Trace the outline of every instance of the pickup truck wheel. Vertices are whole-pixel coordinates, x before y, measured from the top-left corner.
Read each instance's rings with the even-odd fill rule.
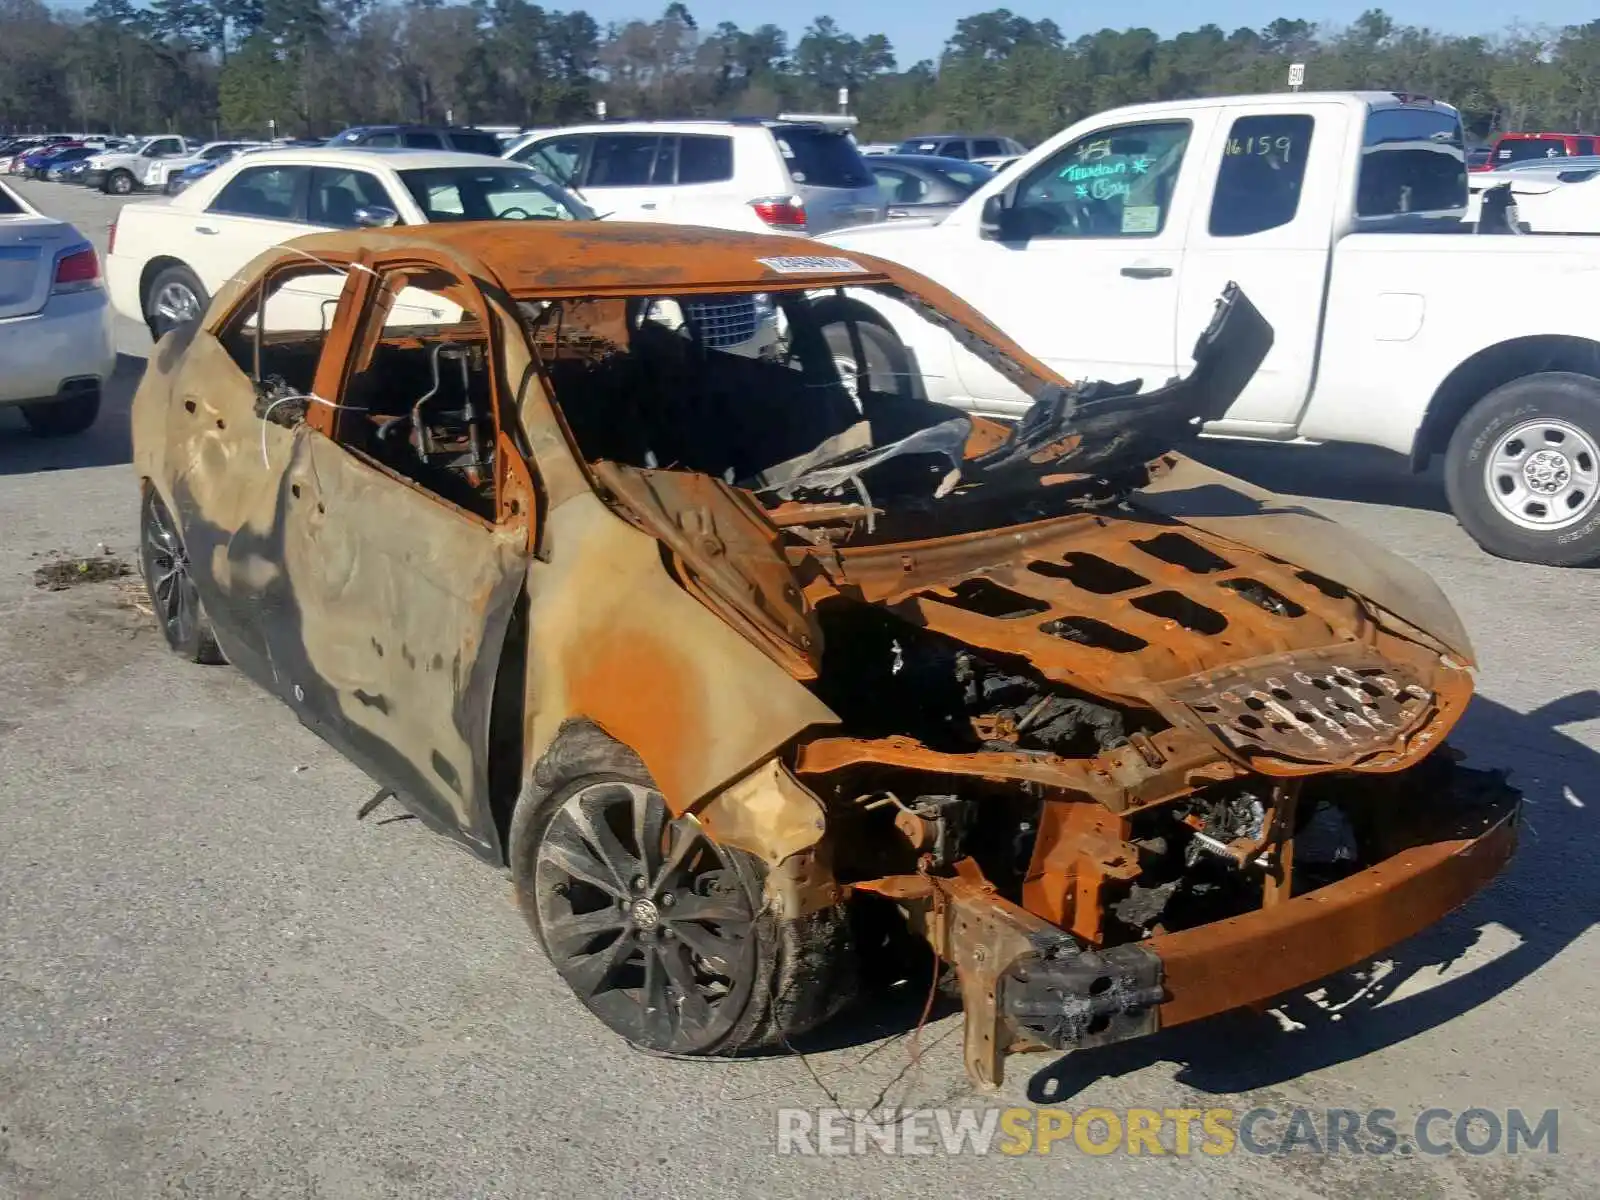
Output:
[[[713,841],[693,818],[674,818],[632,753],[595,730],[558,744],[553,773],[564,777],[552,790],[530,783],[513,816],[509,856],[519,907],[561,976],[592,1014],[632,1044],[650,1052],[696,1056],[746,1053],[784,1043],[830,1016],[848,994],[840,971],[850,960],[848,925],[839,906],[796,919],[780,919],[762,900],[766,866],[751,854]]]
[[[167,332],[199,320],[209,305],[209,299],[203,286],[193,272],[182,266],[173,266],[161,271],[152,281],[145,297],[144,306],[147,324],[154,339],[158,340]]]
[[[817,315],[834,362],[845,388],[858,410],[862,408],[862,395],[868,392],[898,396],[911,396],[911,368],[909,354],[897,335],[883,320],[864,306],[846,302],[827,304]]]
[[[104,188],[107,193],[118,195],[129,195],[135,188],[136,182],[131,173],[124,169],[117,169],[112,171],[105,181]]]
[[[1600,379],[1576,373],[1546,372],[1519,378],[1491,392],[1472,407],[1455,430],[1446,455],[1445,480],[1451,506],[1462,526],[1486,550],[1500,557],[1555,566],[1600,565]]]

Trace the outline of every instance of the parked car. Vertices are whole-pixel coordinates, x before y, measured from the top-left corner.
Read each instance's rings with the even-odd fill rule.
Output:
[[[822,122],[771,121],[663,121],[615,122],[573,127],[531,135],[505,151],[508,159],[529,163],[582,194],[597,211],[623,220],[692,224],[739,230],[810,234],[882,218],[886,208],[875,181],[846,128]]]
[[[257,255],[272,246],[314,230],[466,220],[587,220],[594,216],[585,203],[527,166],[454,152],[334,148],[272,149],[240,154],[173,198],[124,205],[114,222],[106,275],[114,306],[124,315],[147,324],[154,336],[199,316],[224,284]]]
[[[1600,563],[1600,332],[1594,320],[1590,281],[1600,269],[1600,241],[1590,238],[1494,238],[1462,235],[1468,188],[1458,113],[1446,104],[1390,93],[1304,93],[1140,105],[1094,116],[1056,135],[938,224],[907,220],[830,237],[847,251],[873,252],[925,272],[967,299],[1065,377],[1165,380],[1183,370],[1182,352],[1208,320],[1211,294],[1231,279],[1249,291],[1277,332],[1267,363],[1210,433],[1271,441],[1353,442],[1406,454],[1417,468],[1441,454],[1452,511],[1479,545],[1500,556],[1555,565]],[[935,399],[988,414],[1018,416],[1029,407],[1029,396],[946,338],[931,338],[912,323],[895,332],[935,383]],[[1513,302],[1485,304],[1484,278]]]
[[[26,170],[25,161],[32,154],[55,143],[47,143],[41,140],[30,140],[14,147],[0,165],[4,170],[6,174],[15,175],[23,174]]]
[[[84,157],[51,168],[48,177],[51,181],[67,183],[80,183],[88,168],[89,158]]]
[[[64,142],[43,144],[20,154],[14,161],[13,173],[28,178],[37,178],[40,166],[53,155],[63,149],[80,147],[82,142]]]
[[[110,194],[125,195],[138,191],[151,166],[159,160],[180,157],[189,153],[189,147],[183,138],[175,135],[161,135],[146,139],[129,149],[111,151],[91,157],[81,181],[88,187],[97,187]]]
[[[59,172],[71,163],[85,160],[99,152],[96,148],[86,145],[74,146],[68,143],[41,154],[29,155],[25,162],[27,176],[35,179],[59,181],[62,177]]]
[[[509,875],[531,933],[579,1002],[616,1035],[656,1053],[723,1056],[787,1045],[850,1001],[860,955],[891,969],[894,945],[922,939],[952,967],[965,1004],[965,1063],[975,1086],[997,1086],[1008,1052],[1122,1041],[1304,988],[1426,928],[1485,886],[1514,851],[1521,799],[1500,774],[1466,767],[1444,743],[1474,691],[1466,633],[1438,587],[1415,567],[1323,518],[1185,458],[1199,418],[1225,408],[1264,356],[1272,332],[1236,289],[1225,296],[1187,379],[1143,398],[1106,383],[1073,388],[945,289],[870,255],[795,254],[793,239],[716,230],[539,222],[513,237],[485,223],[316,235],[259,257],[197,327],[158,345],[132,407],[142,569],[164,639],[186,661],[229,661],[356,764],[401,805]],[[872,290],[962,337],[1039,399],[1030,419],[1009,430],[890,390],[848,393],[829,352],[842,289]],[[695,327],[656,317],[709,294],[779,306],[790,340],[780,358],[722,353]],[[275,320],[282,295],[335,282],[328,324]],[[458,316],[420,329],[390,306],[408,291],[447,300]],[[352,898],[348,920],[384,919]]]
[[[926,156],[885,154],[871,156],[868,166],[883,192],[887,206],[886,219],[893,220],[920,217],[943,217],[994,176],[993,172],[972,162]]]
[[[0,364],[0,406],[18,407],[31,430],[41,436],[65,436],[88,430],[98,415],[102,388],[116,365],[109,306],[102,283],[99,259],[92,245],[71,224],[44,216],[6,185],[0,182]]]
[[[1507,133],[1499,136],[1493,143],[1486,164],[1471,166],[1471,170],[1486,171],[1533,159],[1549,159],[1596,154],[1596,139],[1594,135],[1559,133]]]
[[[1026,147],[1012,138],[991,135],[977,136],[958,134],[931,134],[904,139],[896,149],[897,153],[909,155],[924,155],[972,160],[1019,156],[1026,153]]]
[[[243,149],[265,145],[261,142],[234,140],[208,142],[188,155],[158,158],[150,163],[141,182],[146,190],[167,191],[169,181],[182,170],[197,163],[226,161]]]
[[[453,151],[499,157],[503,146],[493,133],[478,129],[448,126],[408,125],[351,126],[326,142],[330,148],[362,147],[375,148],[400,148]]]

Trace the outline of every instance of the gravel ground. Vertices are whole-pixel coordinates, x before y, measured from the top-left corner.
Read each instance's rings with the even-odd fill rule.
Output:
[[[508,881],[409,820],[353,819],[373,785],[234,672],[173,662],[122,579],[46,591],[31,576],[49,556],[133,555],[136,518],[125,413],[149,340],[131,323],[121,330],[124,364],[101,422],[84,439],[35,442],[10,413],[0,423],[0,1196],[466,1197],[559,1194],[797,1197],[828,1193],[1017,1195],[1511,1197],[1592,1195],[1597,1156],[1596,914],[1600,906],[1600,653],[1595,634],[1600,575],[1519,566],[1483,556],[1446,515],[1436,478],[1411,479],[1382,457],[1289,448],[1208,450],[1216,464],[1293,491],[1434,572],[1464,616],[1482,656],[1481,691],[1455,739],[1478,763],[1508,766],[1530,800],[1524,844],[1506,874],[1463,911],[1374,964],[1259,1016],[1228,1017],[1100,1052],[1016,1059],[998,1101],[971,1096],[961,1070],[959,1016],[944,1015],[922,1034],[923,1057],[912,1067],[908,1036],[921,996],[854,1015],[799,1057],[730,1064],[663,1061],[630,1052],[571,1001],[512,908]],[[834,1105],[1056,1104],[1068,1107],[1393,1109],[1402,1129],[1424,1108],[1559,1109],[1559,1154],[1088,1156],[1064,1142],[1051,1155],[801,1158],[777,1154],[776,1110]],[[21,189],[102,242],[115,200],[37,183]]]

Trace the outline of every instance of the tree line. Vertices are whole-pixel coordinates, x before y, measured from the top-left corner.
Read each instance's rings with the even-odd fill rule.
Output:
[[[591,118],[602,101],[609,117],[766,116],[789,110],[833,111],[842,87],[867,139],[889,139],[938,128],[1005,133],[1033,142],[1090,113],[1123,103],[1285,89],[1288,63],[1303,62],[1309,88],[1403,90],[1445,99],[1461,108],[1471,136],[1534,127],[1588,132],[1600,126],[1600,21],[1557,29],[1514,27],[1493,36],[1456,36],[1399,24],[1383,10],[1370,10],[1342,29],[1284,17],[1259,30],[1208,25],[1166,39],[1144,28],[1106,29],[1069,39],[1053,20],[1032,21],[1001,8],[960,19],[937,59],[901,64],[887,36],[848,33],[831,17],[819,16],[795,39],[775,24],[700,26],[684,2],[672,2],[658,17],[602,26],[581,9],[562,11],[519,0],[161,0],[96,0],[81,13],[49,8],[42,0],[0,0],[0,130],[176,131],[192,135],[326,134],[355,122],[405,121],[545,125]]]

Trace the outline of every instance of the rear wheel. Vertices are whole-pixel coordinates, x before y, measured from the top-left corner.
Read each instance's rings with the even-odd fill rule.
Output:
[[[141,512],[141,570],[154,614],[170,648],[181,657],[194,663],[217,664],[225,662],[209,621],[204,614],[198,592],[189,572],[189,558],[175,521],[154,487],[147,489]]]
[[[31,432],[40,437],[61,437],[78,435],[89,429],[97,419],[100,407],[100,396],[97,390],[48,402],[22,405],[22,414]]]
[[[1452,509],[1464,528],[1486,550],[1504,558],[1556,566],[1600,565],[1600,380],[1577,373],[1544,372],[1512,381],[1488,394],[1469,410],[1452,436],[1446,456],[1445,480]]]
[[[144,306],[147,324],[154,339],[158,340],[167,332],[200,320],[210,302],[205,289],[193,272],[186,267],[180,265],[165,268],[152,280],[145,297]]]
[[[780,921],[762,898],[766,867],[756,857],[713,841],[691,817],[674,818],[632,754],[596,731],[560,751],[568,778],[547,795],[525,794],[513,821],[510,858],[520,906],[555,967],[586,1007],[606,1025],[642,1050],[683,1055],[735,1054],[774,1046],[815,1026],[839,1008],[850,991],[841,985],[853,976],[847,924],[838,908]]]

